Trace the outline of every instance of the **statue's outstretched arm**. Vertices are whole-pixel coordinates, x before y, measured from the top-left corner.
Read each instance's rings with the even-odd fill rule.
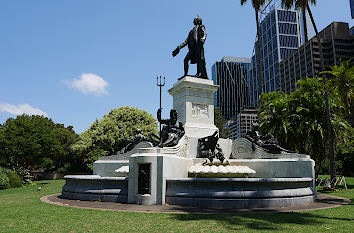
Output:
[[[179,53],[180,49],[181,49],[187,45],[188,37],[184,42],[177,47],[172,53],[173,57],[177,55]]]
[[[188,37],[184,42],[179,45],[178,48],[181,49],[187,45]]]

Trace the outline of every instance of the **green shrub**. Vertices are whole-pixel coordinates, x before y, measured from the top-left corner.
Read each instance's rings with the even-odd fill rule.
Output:
[[[15,172],[17,171],[11,171],[13,172],[9,173],[8,177],[9,179],[9,183],[12,188],[23,187],[21,186],[25,183],[21,180],[23,179]]]
[[[29,169],[22,167],[17,167],[13,169],[15,170],[14,171],[20,176],[23,181],[25,186],[32,186],[36,184],[32,181],[33,179],[33,177],[30,172]]]
[[[10,187],[10,184],[8,175],[10,172],[10,170],[2,167],[0,167],[0,189],[5,189]]]
[[[64,166],[60,168],[58,168],[58,172],[61,174],[67,174],[71,166],[71,164],[70,163],[66,163],[65,165],[64,163]]]

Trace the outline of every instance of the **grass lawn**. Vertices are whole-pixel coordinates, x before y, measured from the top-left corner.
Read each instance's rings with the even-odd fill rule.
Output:
[[[38,186],[0,190],[0,232],[235,232],[250,232],[261,231],[284,232],[354,232],[354,178],[346,178],[349,190],[340,190],[329,194],[351,199],[352,203],[348,205],[330,209],[312,211],[288,213],[260,214],[182,214],[138,213],[91,210],[57,206],[40,202],[40,197],[47,195],[61,192],[61,188],[64,184],[64,180],[38,182],[42,187],[41,192],[37,192]]]

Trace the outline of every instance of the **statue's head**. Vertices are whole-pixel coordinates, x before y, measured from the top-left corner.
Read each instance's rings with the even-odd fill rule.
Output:
[[[202,24],[202,20],[200,16],[198,15],[194,20],[194,22],[193,20],[194,25],[201,25]]]
[[[170,119],[174,119],[177,120],[178,114],[177,110],[175,109],[171,109],[170,112]]]

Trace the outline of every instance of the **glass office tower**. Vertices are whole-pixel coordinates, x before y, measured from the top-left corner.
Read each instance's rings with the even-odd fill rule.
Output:
[[[301,44],[300,15],[296,10],[286,10],[278,8],[274,8],[262,21],[260,25],[261,41],[261,50],[263,57],[263,67],[264,89],[265,93],[276,91],[280,90],[279,69],[279,62],[298,49]],[[256,107],[258,104],[259,95],[261,94],[261,89],[259,83],[258,61],[257,46],[258,40],[256,40],[254,48],[254,54],[251,61],[249,85],[250,91],[250,106]]]
[[[248,106],[248,84],[250,63],[251,61],[249,58],[223,57],[220,62],[216,62],[212,67],[212,79],[216,85],[220,86],[218,90],[215,94],[214,101],[214,106],[219,107],[224,117],[228,120],[232,119],[246,106]]]

